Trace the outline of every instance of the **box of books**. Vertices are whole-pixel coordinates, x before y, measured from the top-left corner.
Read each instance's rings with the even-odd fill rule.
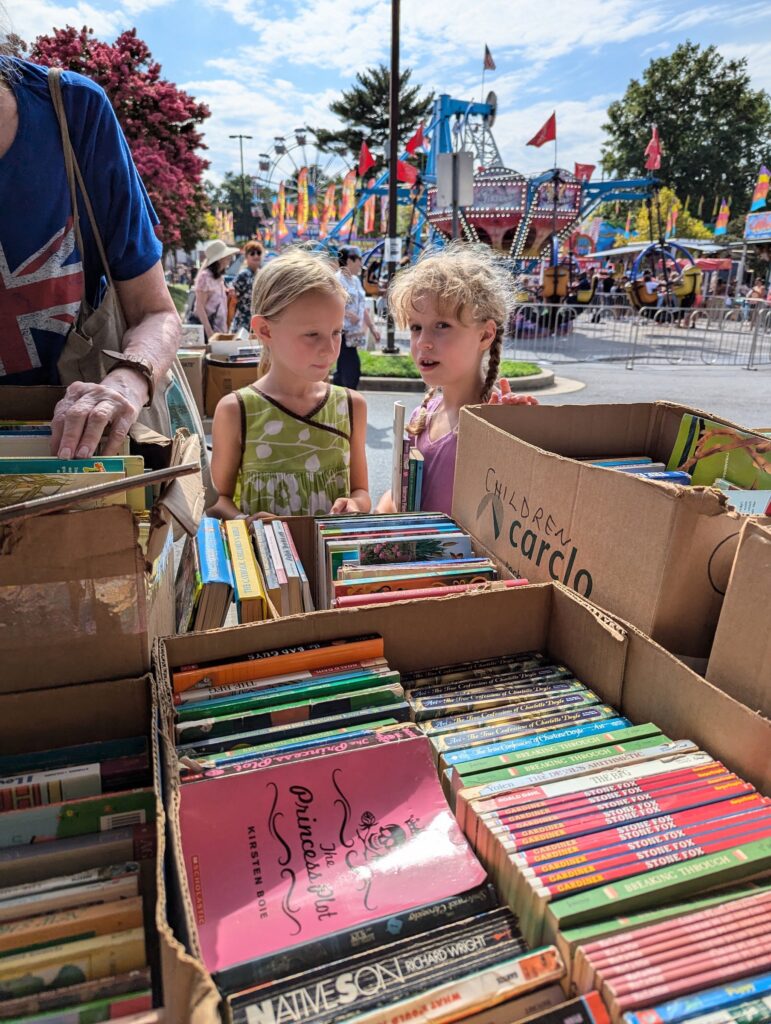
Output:
[[[729,478],[742,487],[763,487],[771,456],[766,438],[696,410],[665,402],[608,405],[492,406],[462,410],[453,509],[454,518],[515,573],[536,582],[556,580],[635,625],[677,655],[700,660],[708,657],[742,520],[738,513],[727,510],[726,495],[711,487],[717,478]]]
[[[172,441],[138,425],[131,432],[131,455],[65,461],[50,457],[50,419],[62,388],[0,388],[0,620],[5,628],[0,636],[1,692],[57,686],[84,681],[137,675],[149,670],[153,638],[175,631],[173,534],[195,531],[203,506],[199,440],[180,430]],[[128,479],[142,486],[125,489]]]
[[[164,879],[165,817],[158,784],[157,709],[150,675],[41,690],[7,693],[0,696],[0,1017],[5,1020],[120,1020],[206,1024],[215,1019],[217,996],[205,975],[173,936],[166,920]]]
[[[608,792],[607,827],[632,822],[678,811],[677,801],[654,803],[684,790],[684,812],[723,822],[710,803],[734,800],[744,831],[720,832],[716,848],[685,841],[682,872],[652,879],[668,894],[693,895],[720,882],[739,883],[771,869],[771,849],[742,849],[733,862],[725,852],[727,838],[745,839],[771,824],[771,723],[701,678],[634,627],[612,617],[559,584],[540,585],[296,616],[258,625],[166,638],[155,645],[169,818],[173,923],[178,935],[213,975],[233,1021],[276,1021],[288,1006],[301,1021],[451,1021],[502,1004],[500,1021],[546,1012],[549,986],[568,977],[562,931],[548,915],[566,910],[564,928],[594,921],[598,911],[572,910],[572,896],[552,905],[536,884],[532,901],[522,879],[541,880],[537,870],[522,875],[518,858],[501,859],[503,820],[494,822],[475,800],[496,801],[521,788],[528,827],[558,838],[561,825],[546,797],[563,801],[567,817],[599,827],[600,795]],[[657,890],[636,880],[639,894],[617,909],[650,909]],[[486,901],[485,871],[510,911]],[[648,859],[634,876],[659,864]],[[720,850],[721,863],[705,855]],[[624,818],[622,803],[635,805]]]
[[[769,610],[771,606],[771,519],[755,520],[749,519],[743,526],[706,673],[708,680],[748,706],[754,708],[767,717],[771,717],[771,631],[769,627]]]

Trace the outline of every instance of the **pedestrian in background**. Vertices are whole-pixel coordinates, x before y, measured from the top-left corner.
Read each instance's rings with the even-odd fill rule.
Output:
[[[236,333],[241,329],[249,331],[251,319],[251,303],[255,277],[262,265],[263,255],[263,248],[260,242],[253,240],[246,243],[244,247],[244,262],[242,268],[236,276],[233,282],[233,288],[236,300],[236,311],[230,327],[231,333]]]
[[[380,342],[380,334],[366,307],[366,297],[361,280],[362,260],[361,250],[355,246],[343,246],[338,254],[340,267],[337,276],[347,293],[348,298],[346,303],[342,342],[333,379],[334,384],[356,390],[360,381],[361,367],[358,349],[364,346],[367,327],[371,330],[377,342]]]

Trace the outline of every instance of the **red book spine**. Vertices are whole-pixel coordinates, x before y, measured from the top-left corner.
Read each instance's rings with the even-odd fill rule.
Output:
[[[513,831],[505,836],[518,849],[523,847],[542,845],[551,839],[567,835],[596,832],[621,823],[619,814],[614,810],[607,814],[603,812],[552,826],[547,830]],[[626,810],[626,820],[631,821],[636,819],[649,818],[659,814],[667,814],[720,801],[724,799],[722,794],[709,787],[704,787],[632,804]]]
[[[477,589],[486,584],[475,583],[423,588],[380,593],[347,596],[336,598],[332,603],[334,608],[345,608],[375,604],[382,604],[402,600],[411,600],[442,597]],[[496,581],[496,589],[502,587],[508,588],[527,585],[529,580],[523,579]]]
[[[684,960],[680,952],[685,949],[709,952],[716,944],[722,947],[723,952],[732,950],[734,943],[768,935],[768,908],[745,922],[727,919],[695,931],[680,929],[668,939],[661,938],[658,942],[645,948],[639,955],[630,953],[623,963],[608,964],[600,968],[592,965],[597,972],[601,974],[604,982],[609,982],[618,977],[625,979],[646,970],[660,968],[668,963],[674,963]]]
[[[752,841],[758,838],[757,832],[748,833],[742,832],[737,834],[731,834],[717,841],[694,846],[690,849],[683,850],[659,857],[652,857],[642,862],[628,864],[574,880],[553,885],[539,885],[539,890],[555,898],[583,889],[605,884],[627,878],[688,860],[733,848],[743,842]]]
[[[695,823],[687,827],[674,828],[650,837],[611,844],[573,857],[551,860],[532,866],[528,869],[539,874],[546,873],[552,874],[565,870],[591,870],[591,865],[600,863],[609,865],[611,861],[623,855],[623,851],[635,856],[643,855],[652,850],[690,840],[695,836],[716,835],[727,829],[745,828],[761,828],[771,830],[771,814],[758,811],[735,816]]]
[[[490,798],[480,810],[482,814],[499,814],[506,817],[526,819],[550,813],[557,813],[572,806],[580,807],[589,802],[596,803],[607,797],[633,796],[651,792],[656,789],[667,788],[683,782],[732,775],[721,765],[715,762],[706,769],[700,768],[684,768],[639,779],[632,779],[579,791],[551,795],[542,793],[540,799],[526,802],[518,799],[518,794],[503,794],[497,798]],[[522,790],[523,795],[533,790]]]
[[[543,831],[555,824],[564,823],[571,819],[602,811],[611,813],[611,824],[613,808],[620,809],[620,818],[626,818],[624,812],[627,806],[653,800],[663,800],[676,793],[686,793],[691,790],[708,788],[728,796],[733,796],[754,792],[752,786],[737,779],[719,776],[715,779],[703,779],[684,780],[669,787],[657,787],[646,793],[623,793],[613,796],[607,795],[599,800],[571,805],[564,809],[560,808],[539,817],[527,818],[500,815],[491,821],[486,820],[486,824],[494,829],[499,826],[506,830],[515,829],[519,831]],[[614,823],[621,824],[622,820]]]
[[[706,811],[702,808],[682,812],[676,815],[666,815],[605,831],[525,851],[520,855],[521,861],[528,866],[586,852],[619,842],[630,842],[635,840],[658,841],[661,834],[670,830],[712,820],[720,820],[753,810],[763,810],[771,807],[771,799],[756,793],[725,802]]]
[[[738,834],[759,838],[769,835],[769,821],[762,821],[757,823],[745,822],[729,830],[718,832],[695,829],[692,835],[643,851],[626,849],[622,846],[616,856],[600,858],[589,864],[557,871],[545,870],[538,873],[537,877],[546,885],[550,886],[572,879],[578,880],[583,876],[599,872],[603,873],[640,862],[647,863],[660,860],[665,857],[694,850],[700,855],[702,851],[707,845],[722,849],[728,846],[738,845],[731,839]]]
[[[650,1006],[677,996],[711,987],[767,970],[771,964],[771,951],[758,951],[757,946],[753,945],[756,954],[737,963],[722,964],[720,959],[709,969],[702,970],[697,973],[689,973],[688,977],[683,979],[673,978],[649,988],[640,989],[632,994],[620,996],[615,1002],[620,1013],[639,1007]]]
[[[726,904],[719,904],[694,913],[685,913],[679,917],[627,933],[607,938],[583,946],[584,957],[599,965],[619,961],[633,953],[638,948],[672,934],[675,928],[686,933],[706,922],[719,922],[734,913],[754,915],[756,907],[760,913],[768,913],[767,907],[771,902],[771,891],[765,891],[732,901]]]

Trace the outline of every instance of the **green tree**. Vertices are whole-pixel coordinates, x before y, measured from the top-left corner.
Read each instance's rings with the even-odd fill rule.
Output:
[[[319,128],[312,129],[320,149],[337,153],[348,159],[357,159],[362,141],[366,141],[371,151],[386,151],[389,134],[389,85],[390,73],[384,63],[357,73],[354,84],[330,105],[330,109],[343,123],[343,127],[335,131]],[[410,84],[411,70],[406,68],[399,76],[400,113],[399,138],[402,144],[412,135],[421,121],[427,117],[434,99],[433,91],[421,97],[421,86]]]
[[[677,207],[679,212],[675,232],[676,237],[711,240],[713,235],[703,222],[684,209],[684,204],[671,189],[664,187],[659,190],[658,202],[654,199],[651,204],[653,216],[653,239],[658,240],[661,233],[665,232],[668,217],[672,208]],[[640,203],[633,206],[631,223],[632,229],[637,235],[637,241],[648,241],[651,236],[647,203]],[[628,244],[629,240],[622,234],[616,236],[615,246]],[[661,222],[659,226],[659,207]]]
[[[601,152],[604,171],[624,176],[644,174],[644,152],[651,135],[651,125],[657,123],[663,150],[661,168],[656,174],[681,195],[705,196],[710,209],[714,198],[732,195],[736,210],[747,207],[760,164],[771,151],[771,101],[765,91],[752,89],[746,59],[725,60],[714,45],[703,48],[687,40],[669,55],[652,60],[643,73],[642,80],[632,79],[623,98],[608,106],[608,121],[603,127],[609,137]]]
[[[222,208],[233,212],[235,236],[247,239],[253,236],[258,227],[270,212],[266,213],[261,202],[255,206],[253,202],[253,187],[252,178],[248,175],[242,176],[233,172],[226,172],[220,186],[207,182],[205,187],[210,209]]]

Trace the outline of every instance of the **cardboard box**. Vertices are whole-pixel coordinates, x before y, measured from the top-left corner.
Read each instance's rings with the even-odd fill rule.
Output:
[[[299,644],[377,632],[385,638],[385,654],[392,666],[404,672],[458,661],[539,649],[568,666],[603,698],[638,723],[652,720],[673,738],[690,737],[767,793],[771,793],[771,723],[708,683],[633,627],[616,620],[560,585],[544,584],[518,589],[421,601],[406,601],[376,608],[322,612],[261,624],[167,638],[156,643],[155,662],[162,721],[162,760],[167,770],[166,808],[169,819],[170,854],[175,868],[166,879],[169,890],[176,888],[170,920],[178,937],[198,956],[195,924],[180,847],[178,823],[179,793],[173,744],[170,672],[183,665]]]
[[[207,353],[205,360],[205,382],[204,386],[205,402],[205,412],[207,416],[213,416],[217,404],[221,398],[230,393],[255,382],[257,376],[259,363],[256,359],[245,362],[230,362],[226,359],[218,359]]]
[[[713,684],[748,706],[771,718],[771,520],[748,520],[743,526],[707,670],[707,679]]]
[[[177,357],[184,372],[199,413],[202,418],[205,414],[204,405],[204,364],[205,348],[186,348],[178,350]]]
[[[127,506],[56,512],[9,521],[0,526],[0,693],[142,674],[149,669],[153,639],[174,632],[173,529],[194,533],[204,505],[200,472],[163,484],[154,503],[146,554],[139,548],[135,518]],[[199,440],[180,431],[173,442],[143,428],[135,429],[148,468],[199,462]],[[0,388],[0,416],[50,417],[62,388]]]
[[[164,1005],[166,1021],[170,1024],[210,1024],[217,1019],[218,994],[209,977],[174,937],[166,917],[164,866],[166,847],[165,816],[160,792],[157,732],[158,713],[152,678],[146,675],[141,677],[61,687],[55,689],[9,693],[0,696],[0,750],[8,754],[50,749],[59,746],[144,735],[149,739],[157,801],[157,849],[155,861],[142,862],[142,886],[147,914],[145,923],[149,961],[153,971],[156,1003]],[[50,843],[51,862],[56,873],[66,874],[101,865],[98,857],[87,860],[77,851],[55,857],[56,843]],[[37,880],[25,873],[22,862],[16,865],[14,879],[4,879],[6,885]]]
[[[499,406],[465,408],[461,414],[453,506],[455,519],[516,574],[535,582],[557,580],[634,625],[677,655],[695,658],[708,657],[742,520],[736,513],[727,511],[725,496],[710,488],[689,488],[648,481],[634,475],[581,463],[578,458],[645,454],[667,463],[683,414],[697,411],[665,402],[623,405]]]

